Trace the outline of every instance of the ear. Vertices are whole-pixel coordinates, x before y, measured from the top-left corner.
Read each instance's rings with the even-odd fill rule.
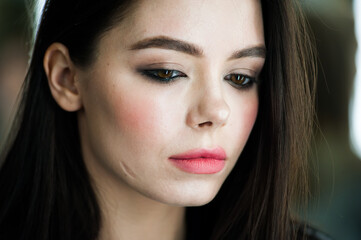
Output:
[[[61,108],[67,111],[75,111],[79,110],[82,106],[81,95],[80,97],[78,86],[78,82],[76,78],[76,68],[71,59],[68,51],[67,47],[62,44],[58,43],[52,43],[47,50],[44,56],[43,63],[49,86],[53,97],[58,104]]]

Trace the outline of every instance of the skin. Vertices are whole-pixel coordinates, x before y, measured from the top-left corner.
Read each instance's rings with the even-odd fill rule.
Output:
[[[90,67],[80,68],[73,64],[65,46],[55,43],[48,50],[44,59],[44,65],[49,81],[50,88],[55,99],[64,110],[78,112],[80,135],[84,160],[93,180],[103,214],[103,226],[99,239],[141,239],[143,234],[147,232],[147,239],[184,239],[184,206],[201,206],[212,200],[236,163],[253,127],[258,112],[258,93],[256,84],[240,89],[224,78],[233,74],[242,74],[257,78],[264,63],[264,58],[259,56],[245,57],[229,60],[233,53],[247,48],[264,45],[263,27],[260,2],[253,0],[209,0],[205,1],[185,0],[172,1],[154,0],[139,2],[132,12],[121,22],[103,36],[99,43],[97,57]],[[225,167],[216,174],[195,174],[184,172],[173,165],[168,158],[173,155],[197,148],[210,149],[221,146],[227,154]],[[153,47],[142,49],[133,49],[135,44],[145,39],[160,36],[180,40],[197,46],[202,52],[195,56],[178,50]],[[185,74],[168,84],[161,83],[144,75],[138,71],[151,68],[162,69],[174,69]]]

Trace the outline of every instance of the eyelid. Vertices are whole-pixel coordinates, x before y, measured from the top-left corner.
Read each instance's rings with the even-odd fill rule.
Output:
[[[236,68],[232,69],[229,71],[228,71],[227,75],[230,74],[235,74],[248,75],[246,76],[257,78],[260,73],[261,72],[250,68],[246,68],[242,67],[244,68]]]
[[[182,72],[184,72],[184,66],[180,64],[172,62],[158,62],[154,63],[141,65],[137,68],[140,69],[159,69],[172,70],[176,70]]]
[[[265,63],[265,59],[261,58],[247,58],[243,59],[236,59],[231,62],[229,66],[229,72],[232,72],[240,70],[245,70],[245,71],[249,72],[249,74],[259,75],[263,68]]]

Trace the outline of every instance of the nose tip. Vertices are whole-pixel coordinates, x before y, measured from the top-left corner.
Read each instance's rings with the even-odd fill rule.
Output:
[[[224,98],[221,96],[216,96],[208,94],[199,99],[193,108],[191,108],[188,114],[187,120],[187,124],[192,127],[197,129],[211,127],[216,128],[225,125],[229,117],[230,113],[230,109]]]

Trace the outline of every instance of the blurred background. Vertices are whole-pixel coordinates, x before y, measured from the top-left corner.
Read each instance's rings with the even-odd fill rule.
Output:
[[[12,117],[14,113],[16,99],[20,88],[26,73],[28,59],[30,32],[30,19],[24,0],[0,0],[0,143],[2,142],[11,122]]]
[[[336,239],[345,240],[361,240],[361,234],[361,71],[361,49],[357,49],[357,42],[361,43],[361,14],[361,0],[300,0],[303,6],[313,34],[318,53],[319,67],[316,106],[318,122],[315,129],[312,153],[310,160],[311,194],[310,201],[303,217],[309,221],[316,227],[326,232]],[[0,0],[0,144],[4,138],[11,124],[16,105],[17,96],[26,72],[32,40],[32,23],[40,16],[31,12],[31,8],[41,9],[42,3],[31,2],[31,0]]]
[[[310,161],[312,167],[310,171],[311,181],[311,197],[306,217],[312,224],[328,233],[336,239],[345,240],[361,240],[361,163],[360,158],[361,114],[361,81],[360,77],[361,61],[356,61],[360,54],[357,47],[357,42],[361,43],[361,19],[359,15],[361,11],[361,0],[303,0],[304,8],[313,33],[318,54],[318,79],[316,101],[316,109],[319,125],[315,127],[313,149]]]

